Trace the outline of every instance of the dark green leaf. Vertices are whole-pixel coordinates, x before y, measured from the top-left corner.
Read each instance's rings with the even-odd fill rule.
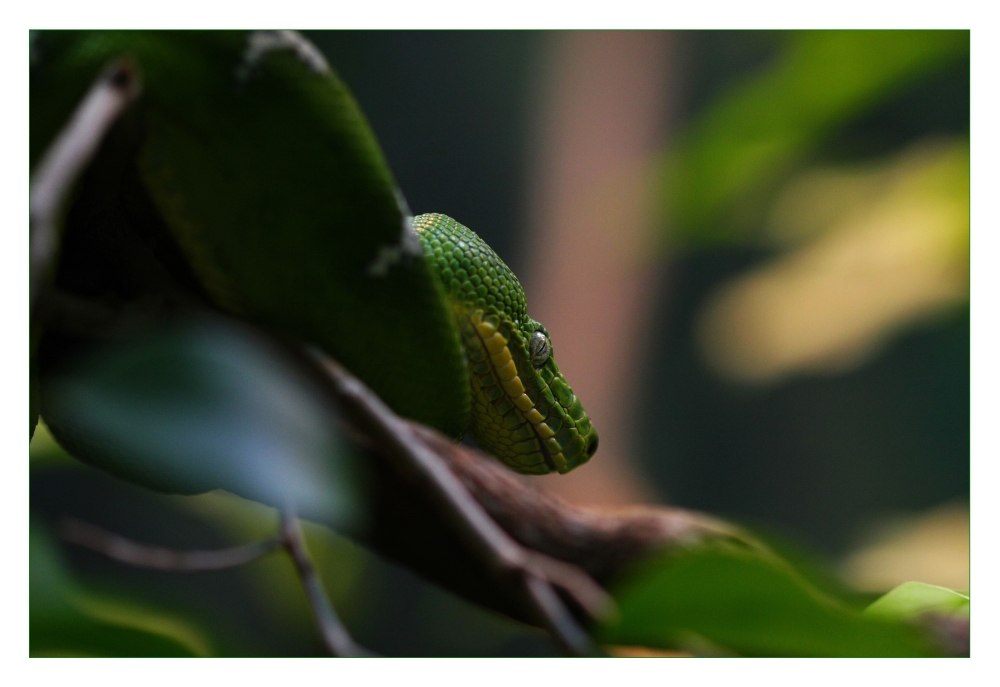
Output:
[[[236,324],[199,322],[164,331],[148,340],[108,345],[47,380],[41,413],[60,444],[77,457],[140,484],[162,491],[191,494],[219,488],[280,508],[289,507],[301,515],[345,530],[357,525],[361,515],[360,490],[352,459],[338,432],[337,417],[317,386],[266,341]]]

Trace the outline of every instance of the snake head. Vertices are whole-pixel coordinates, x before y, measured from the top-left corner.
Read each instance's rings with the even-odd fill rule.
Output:
[[[565,473],[586,462],[594,455],[598,446],[598,435],[581,403],[559,369],[555,359],[554,350],[549,332],[541,323],[529,318],[526,351],[527,367],[533,368],[533,374],[529,371],[526,392],[529,397],[535,399],[535,407],[546,416],[544,422],[554,433],[551,442],[546,440],[546,446],[551,454],[562,453],[566,466],[555,465],[559,473]]]
[[[472,370],[472,410],[470,431],[478,444],[515,470],[529,474],[565,473],[586,462],[597,449],[598,437],[585,410],[557,366],[549,333],[542,324],[528,318],[518,324],[498,314],[476,310],[469,315],[463,330]]]
[[[519,281],[490,247],[471,230],[445,215],[431,214],[416,216],[412,221],[430,262],[435,269],[452,307],[464,346],[471,387],[471,412],[468,428],[478,445],[518,472],[529,474],[565,473],[588,461],[597,449],[598,438],[588,416],[556,364],[551,338],[544,325],[528,317],[526,299]]]

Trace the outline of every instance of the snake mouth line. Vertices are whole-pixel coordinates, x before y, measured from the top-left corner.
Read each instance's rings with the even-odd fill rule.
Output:
[[[516,412],[520,415],[522,423],[528,425],[537,444],[537,452],[542,458],[549,472],[562,472],[566,467],[566,462],[561,453],[553,454],[553,448],[546,443],[553,440],[554,434],[536,408],[536,404],[527,394],[509,347],[509,341],[499,329],[499,323],[485,318],[480,310],[470,316],[473,331],[485,351],[492,377],[499,383],[509,402],[515,407],[509,412]],[[528,456],[531,453],[518,455]]]
[[[542,456],[548,468],[552,471],[558,471],[550,452],[543,439],[534,425],[528,422],[532,429],[538,441]]]

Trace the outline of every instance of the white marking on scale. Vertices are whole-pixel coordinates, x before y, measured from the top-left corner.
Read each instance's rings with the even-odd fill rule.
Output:
[[[277,50],[292,50],[299,59],[312,71],[317,74],[325,74],[330,72],[330,67],[322,53],[315,46],[296,31],[284,30],[276,31],[253,31],[248,36],[246,49],[243,54],[241,62],[237,69],[237,79],[242,82],[247,80],[256,66],[267,53]]]
[[[398,243],[380,246],[377,255],[367,269],[368,276],[385,277],[392,266],[399,263],[405,255],[410,255],[415,257],[423,255],[423,248],[412,224],[412,217],[404,216],[402,224],[402,232]]]

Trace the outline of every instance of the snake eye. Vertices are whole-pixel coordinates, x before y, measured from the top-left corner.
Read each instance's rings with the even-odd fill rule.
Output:
[[[551,343],[548,337],[541,331],[536,330],[531,336],[528,343],[528,349],[532,366],[537,369],[541,368],[547,361],[551,354]]]

